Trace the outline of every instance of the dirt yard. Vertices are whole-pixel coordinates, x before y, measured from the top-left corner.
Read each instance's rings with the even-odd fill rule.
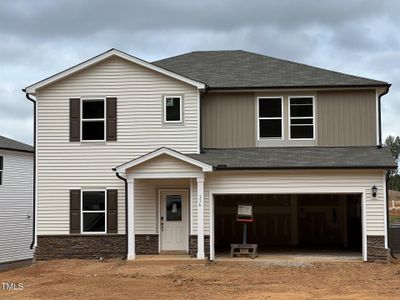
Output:
[[[0,299],[169,299],[306,299],[310,298],[321,299],[400,299],[400,264],[355,263],[337,263],[280,265],[280,266],[256,262],[245,263],[239,262],[202,263],[172,262],[126,262],[118,260],[111,260],[100,262],[89,260],[57,260],[46,262],[40,262],[33,266],[0,273],[0,283],[22,283],[24,289],[11,291],[0,288]]]

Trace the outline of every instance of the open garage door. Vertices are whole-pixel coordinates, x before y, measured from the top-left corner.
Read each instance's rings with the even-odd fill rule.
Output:
[[[355,250],[361,253],[362,243],[361,195],[351,194],[287,194],[283,195],[259,194],[227,194],[223,195],[214,195],[214,239],[216,254],[228,252],[232,243],[242,243],[243,225],[236,221],[236,217],[238,204],[252,204],[255,223],[248,224],[247,239],[248,243],[258,244],[259,251],[278,251],[282,249],[290,250],[307,249]]]

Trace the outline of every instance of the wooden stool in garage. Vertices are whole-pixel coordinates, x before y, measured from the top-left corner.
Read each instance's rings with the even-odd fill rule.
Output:
[[[241,256],[249,256],[253,259],[257,257],[257,253],[258,245],[256,244],[231,244],[231,248],[230,257]]]

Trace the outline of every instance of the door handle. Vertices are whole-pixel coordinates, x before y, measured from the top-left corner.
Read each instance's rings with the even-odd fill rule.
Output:
[[[160,222],[161,231],[163,231],[164,223],[164,219],[161,215]]]

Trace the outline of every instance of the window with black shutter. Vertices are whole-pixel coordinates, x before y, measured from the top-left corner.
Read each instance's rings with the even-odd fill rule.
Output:
[[[110,189],[106,190],[70,190],[70,234],[89,233],[118,233],[118,191],[115,189]]]
[[[0,187],[3,183],[3,167],[4,161],[3,156],[0,156]]]

